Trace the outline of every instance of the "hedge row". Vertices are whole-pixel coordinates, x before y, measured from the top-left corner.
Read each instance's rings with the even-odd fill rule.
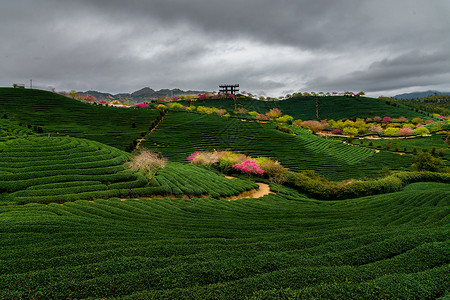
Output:
[[[311,177],[304,173],[299,173],[289,172],[289,178],[286,184],[308,195],[317,199],[328,200],[335,200],[355,198],[372,195],[396,192],[401,191],[406,184],[417,182],[435,182],[450,183],[450,173],[423,172],[397,172],[387,177],[379,179],[367,180],[363,181],[357,180],[351,181],[347,183],[343,182],[332,182],[319,178]]]

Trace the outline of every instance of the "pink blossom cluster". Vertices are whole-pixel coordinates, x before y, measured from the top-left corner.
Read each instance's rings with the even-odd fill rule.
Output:
[[[333,134],[341,134],[344,132],[340,129],[336,128],[337,129],[334,129],[330,132]]]
[[[186,159],[190,162],[192,162],[196,157],[200,155],[200,152],[199,153],[198,151],[193,153]]]
[[[257,163],[256,160],[250,159],[248,159],[232,166],[235,170],[241,171],[242,173],[249,174],[256,174],[263,175],[264,172]]]
[[[258,114],[257,116],[256,114],[256,118],[257,120],[261,120],[263,121],[268,119],[268,117],[266,115],[262,114]]]
[[[136,104],[135,107],[141,108],[146,107],[151,107],[146,103],[138,103],[140,104]]]
[[[406,127],[399,129],[397,132],[398,135],[402,136],[406,136],[413,135],[414,133],[413,129],[409,127]]]
[[[386,116],[387,117],[384,117],[382,121],[383,123],[387,123],[391,121],[391,118]]]
[[[106,104],[107,102],[103,100],[99,101],[100,104]]]

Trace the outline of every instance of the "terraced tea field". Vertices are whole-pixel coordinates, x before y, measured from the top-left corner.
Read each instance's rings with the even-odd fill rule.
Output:
[[[324,139],[302,131],[296,137],[276,130],[273,125],[250,122],[244,122],[237,119],[226,119],[214,116],[182,112],[169,112],[155,131],[148,135],[142,145],[145,147],[161,153],[173,161],[186,162],[188,155],[196,151],[230,150],[244,153],[255,157],[262,156],[277,158],[283,165],[295,171],[306,170],[314,170],[332,180],[338,180],[376,175],[386,164],[387,159],[392,169],[408,168],[411,164],[412,158],[390,153],[376,153],[372,150],[344,144],[337,141]]]
[[[339,96],[329,96],[325,97],[319,97],[320,109],[320,119],[329,119],[339,120],[345,118],[372,118],[375,116],[389,116],[395,118],[404,116],[410,119],[417,117],[427,119],[431,119],[430,115],[421,111],[417,112],[413,109],[401,104],[392,105],[392,103],[387,104],[385,100],[363,97],[358,98]],[[260,113],[265,113],[272,108],[280,108],[286,114],[292,115],[296,119],[309,120],[316,119],[316,97],[294,97],[285,100],[277,101],[267,101],[240,99],[236,100],[238,107],[243,107],[250,111],[256,111]],[[192,105],[211,107],[224,108],[231,113],[234,109],[234,101],[230,99],[226,100],[214,100],[196,101]],[[189,105],[185,100],[182,104]]]
[[[154,109],[128,110],[88,105],[51,93],[34,90],[0,89],[0,256],[0,299],[447,299],[450,295],[450,176],[436,172],[395,172],[387,177],[364,181],[353,178],[374,177],[384,168],[409,170],[413,155],[401,155],[386,151],[377,152],[364,143],[349,145],[336,140],[320,138],[302,129],[294,128],[295,134],[282,133],[272,125],[193,113],[170,111],[154,131],[146,136],[140,145],[159,152],[169,159],[153,179],[129,168],[127,161],[134,155],[123,151],[124,146],[148,131],[161,114]],[[263,156],[275,158],[292,171],[314,170],[330,179],[349,181],[328,183],[305,172],[290,173],[285,185],[270,183],[271,193],[259,198],[242,198],[259,187],[254,178],[269,184],[269,179],[238,174],[236,179],[229,179],[212,167],[187,164],[188,155],[196,151],[211,151],[215,149],[241,152],[254,157]],[[428,138],[398,142],[407,147],[444,146],[441,135]],[[314,195],[315,200],[299,191]]]
[[[220,175],[201,167],[178,164],[170,164],[156,176],[149,186],[148,179],[140,173],[135,173],[128,169],[125,163],[130,155],[113,147],[107,146],[97,142],[73,138],[52,138],[31,136],[23,139],[16,139],[0,144],[0,194],[4,193],[0,198],[0,204],[11,203],[17,203],[22,204],[32,202],[44,203],[73,201],[80,199],[92,199],[115,197],[128,197],[128,192],[131,187],[135,196],[168,195],[182,195],[195,196],[210,195],[214,197],[225,197],[237,195],[245,191],[258,188],[254,182],[246,180],[230,180]]]
[[[0,294],[2,298],[68,298],[139,299],[148,298],[177,299],[312,298],[361,298],[381,299],[404,298],[433,299],[448,295],[450,264],[449,190],[444,187],[431,193],[426,185],[411,185],[410,191],[338,202],[321,202],[308,199],[292,190],[284,188],[281,193],[257,199],[244,199],[232,202],[214,199],[161,199],[121,201],[117,199],[73,202],[60,204],[0,207],[0,241],[2,249],[0,256]]]
[[[159,114],[159,111],[144,109],[128,109],[90,105],[53,93],[36,90],[5,88],[0,88],[0,117],[4,114],[17,123],[23,123],[23,125],[41,125],[45,136],[49,133],[53,136],[57,135],[62,136],[66,135],[93,140],[124,150],[129,143],[141,137],[141,132],[148,132],[151,124]]]

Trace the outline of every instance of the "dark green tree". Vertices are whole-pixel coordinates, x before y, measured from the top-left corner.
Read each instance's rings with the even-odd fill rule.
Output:
[[[437,172],[439,171],[442,164],[442,161],[438,158],[433,157],[430,153],[426,152],[422,152],[415,156],[413,160],[413,162],[412,166],[414,170],[419,171],[430,171]]]

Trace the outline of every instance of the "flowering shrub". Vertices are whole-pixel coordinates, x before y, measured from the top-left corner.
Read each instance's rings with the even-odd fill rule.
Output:
[[[377,116],[376,115],[373,119],[373,121],[378,123],[382,121],[381,117]]]
[[[166,108],[168,107],[163,104],[159,104],[155,107],[157,108],[155,109],[162,110],[168,109]]]
[[[280,123],[291,123],[293,121],[293,117],[289,115],[284,115],[282,116],[277,118],[276,121]]]
[[[358,129],[354,127],[351,127],[347,126],[349,127],[344,127],[343,131],[343,135],[344,135],[352,137],[356,136],[358,133]]]
[[[277,108],[275,108],[271,109],[268,113],[267,111],[266,116],[270,119],[275,119],[282,116],[282,112],[281,110]]]
[[[146,103],[138,103],[140,104],[136,104],[135,107],[140,108],[144,108],[151,107]]]
[[[188,161],[196,165],[203,165],[210,166],[219,162],[220,157],[222,156],[223,152],[219,151],[215,151],[213,152],[195,152],[191,154],[188,158]]]
[[[379,134],[383,133],[383,129],[379,126],[377,125],[373,125],[369,127],[368,130],[369,132]]]
[[[424,123],[425,125],[430,124],[435,122],[432,120],[426,120]]]
[[[292,125],[299,127],[301,127],[301,125],[303,121],[300,119],[295,120],[292,124]]]
[[[238,108],[235,112],[236,114],[240,114],[243,115],[247,113],[247,109],[246,109],[242,107],[240,108]]]
[[[422,136],[430,133],[430,132],[426,127],[423,126],[416,128],[414,131],[415,134],[418,135]]]
[[[167,159],[163,157],[159,154],[155,153],[143,148],[140,148],[138,153],[134,156],[128,164],[128,167],[132,169],[137,172],[142,171],[149,179],[149,183],[150,183],[159,170],[164,168],[167,162]]]
[[[306,121],[302,122],[302,126],[303,128],[307,128],[314,132],[317,132],[324,129],[326,127],[318,121],[312,120],[308,120],[310,121]]]
[[[407,117],[402,116],[398,118],[397,121],[401,123],[406,123],[410,121],[406,118]]]
[[[331,133],[334,134],[341,134],[344,132],[340,129],[336,128],[332,130]]]
[[[100,104],[106,104],[107,102],[103,100],[99,101]]]
[[[382,121],[383,123],[387,123],[391,121],[391,118],[389,117],[384,117]]]
[[[268,120],[268,117],[266,115],[262,114],[258,114],[256,117],[257,120],[263,121]]]
[[[259,113],[255,111],[251,111],[247,113],[249,114],[249,115],[253,117],[256,117]]]
[[[399,129],[398,128],[390,127],[388,128],[384,131],[384,133],[385,135],[390,136],[394,135]]]
[[[412,123],[417,124],[422,123],[420,124],[424,123],[424,120],[422,118],[416,117],[417,118],[413,118],[411,121]]]
[[[406,136],[413,135],[414,133],[413,129],[409,127],[404,127],[400,129],[397,132],[398,135],[402,136]]]
[[[252,159],[248,159],[232,166],[232,168],[246,174],[253,175],[251,174],[259,175],[263,175],[264,172],[257,163],[256,160]]]
[[[173,102],[175,103],[170,103],[168,104],[169,108],[174,109],[179,109],[183,108],[183,105],[179,103]]]
[[[219,109],[214,112],[217,114],[217,115],[222,117],[223,116],[226,114],[226,110],[224,109]]]

